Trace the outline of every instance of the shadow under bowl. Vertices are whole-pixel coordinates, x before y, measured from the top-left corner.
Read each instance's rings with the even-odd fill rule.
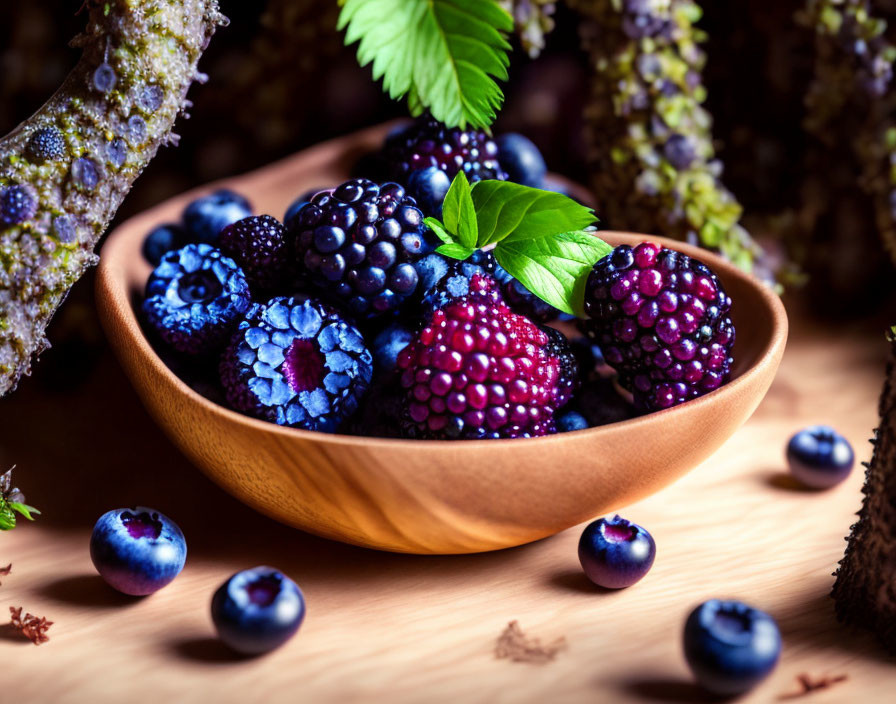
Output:
[[[352,437],[285,428],[236,413],[199,395],[170,370],[151,347],[138,323],[133,304],[142,294],[151,269],[139,252],[146,233],[156,224],[177,220],[186,203],[213,188],[228,187],[247,195],[257,211],[280,216],[297,193],[344,180],[359,156],[381,144],[387,125],[322,144],[254,172],[182,194],[125,222],[111,234],[103,247],[97,285],[100,312],[108,337],[121,363],[150,414],[188,458],[228,492],[269,517],[320,536],[378,549],[421,554],[471,553],[511,547],[547,537],[593,517],[615,510],[660,490],[708,458],[752,414],[768,390],[783,354],[787,335],[787,317],[779,298],[766,286],[714,254],[690,245],[651,236],[603,231],[599,235],[613,245],[651,239],[702,260],[717,273],[734,302],[732,315],[737,331],[733,379],[718,390],[675,408],[596,428],[535,439],[468,441],[423,441]]]

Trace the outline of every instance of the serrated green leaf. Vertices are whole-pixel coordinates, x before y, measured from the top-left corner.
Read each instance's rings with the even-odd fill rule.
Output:
[[[32,514],[36,515],[40,515],[40,511],[33,507],[19,502],[9,502],[9,508],[23,515],[27,520],[32,521],[34,520]]]
[[[538,239],[564,232],[576,231],[592,224],[596,219],[592,210],[562,194],[529,187],[507,181],[486,180],[475,183],[471,191],[478,225],[477,247],[482,247],[504,241],[516,241]]]
[[[450,244],[455,242],[454,236],[446,230],[444,226],[437,218],[431,217],[426,217],[424,220],[424,224],[428,226],[439,239],[446,244]]]
[[[610,245],[588,232],[575,231],[534,239],[505,239],[499,242],[493,252],[499,264],[530,291],[546,302],[562,311],[584,318],[584,288],[593,265],[613,249]]]
[[[442,217],[445,228],[464,248],[471,249],[477,247],[478,233],[477,215],[471,193],[471,187],[465,175],[462,171],[455,176],[442,204]]]
[[[514,27],[512,17],[493,0],[341,0],[342,9],[337,28],[346,30],[345,44],[358,43],[358,61],[363,67],[371,63],[374,79],[383,79],[384,90],[394,99],[408,94],[410,112],[416,115],[428,109],[434,117],[449,126],[488,128],[503,100],[503,95],[495,80],[506,80],[510,46],[504,35]]]
[[[470,248],[465,247],[459,243],[454,242],[439,246],[435,251],[445,256],[460,260],[464,260],[470,257],[475,250]]]

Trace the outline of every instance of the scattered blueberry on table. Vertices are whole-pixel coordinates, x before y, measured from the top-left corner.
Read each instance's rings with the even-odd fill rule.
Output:
[[[586,575],[593,583],[604,588],[617,589],[628,587],[642,579],[650,569],[655,559],[656,547],[652,536],[642,527],[616,515],[611,518],[602,518],[589,524],[582,533],[578,548],[579,559]]]
[[[778,662],[781,649],[781,635],[773,618],[764,612],[737,601],[726,601],[711,599],[701,604],[690,613],[684,629],[684,650],[687,662],[699,684],[708,691],[719,696],[735,696],[747,692],[768,676]]]
[[[116,509],[103,514],[96,523],[90,539],[90,555],[94,565],[102,578],[115,589],[126,594],[137,596],[152,594],[173,581],[181,571],[185,562],[187,550],[185,539],[180,529],[170,518],[150,508],[139,507],[131,509]]]
[[[261,566],[235,573],[215,592],[211,604],[212,619],[220,639],[232,649],[244,655],[258,655],[272,650],[282,645],[295,635],[304,620],[305,612],[304,596],[296,583],[274,568]]]
[[[787,446],[786,454],[791,475],[805,486],[815,489],[825,489],[830,488],[844,481],[850,474],[854,464],[854,451],[850,443],[832,427],[824,425],[814,425],[801,430],[791,437]]]

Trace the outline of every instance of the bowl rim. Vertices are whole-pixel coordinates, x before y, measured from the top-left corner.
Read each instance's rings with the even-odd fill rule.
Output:
[[[222,415],[228,421],[273,434],[288,441],[301,440],[345,447],[369,447],[398,449],[467,451],[486,446],[494,449],[499,442],[508,447],[526,447],[522,442],[545,445],[572,436],[598,441],[601,436],[638,429],[659,422],[669,414],[714,403],[748,385],[760,374],[761,370],[783,354],[788,332],[787,314],[781,299],[769,286],[720,256],[702,248],[665,237],[620,231],[602,230],[594,233],[600,237],[609,235],[624,245],[650,241],[683,253],[702,262],[724,278],[734,278],[753,289],[766,312],[770,327],[767,341],[752,364],[736,377],[712,392],[680,405],[634,418],[585,429],[533,438],[502,439],[436,440],[373,437],[321,432],[281,426],[237,412],[210,400],[195,391],[169,368],[152,347],[143,331],[133,307],[127,273],[129,269],[124,257],[131,239],[137,237],[155,212],[169,202],[164,202],[127,220],[111,233],[102,247],[96,286],[98,298],[105,304],[106,315],[102,316],[105,325],[118,325],[131,340],[134,351],[147,360],[174,390],[211,413]],[[229,180],[191,191],[190,195],[205,193],[216,187],[231,185]]]

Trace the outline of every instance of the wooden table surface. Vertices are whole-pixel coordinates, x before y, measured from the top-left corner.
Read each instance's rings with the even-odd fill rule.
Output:
[[[868,460],[884,361],[883,327],[832,331],[797,323],[776,382],[756,415],[711,459],[662,493],[624,509],[624,515],[646,526],[657,540],[658,556],[650,575],[632,589],[610,593],[591,588],[578,567],[576,548],[580,527],[528,546],[497,553],[455,557],[420,557],[373,552],[326,541],[280,526],[242,506],[198,474],[153,425],[108,352],[82,388],[68,394],[50,394],[29,380],[15,396],[0,402],[0,450],[4,462],[18,464],[17,483],[45,515],[0,537],[0,565],[14,564],[0,587],[0,610],[12,604],[53,620],[50,642],[35,648],[7,626],[0,627],[0,657],[4,674],[0,702],[324,702],[704,702],[691,681],[680,651],[681,627],[690,608],[707,597],[739,597],[773,613],[782,630],[786,647],[775,675],[744,701],[774,701],[797,689],[796,676],[848,675],[848,681],[806,697],[813,702],[893,702],[896,668],[867,635],[837,626],[828,594],[852,516],[860,504],[861,471],[830,493],[808,493],[790,485],[783,474],[783,447],[792,430],[812,422],[831,422],[854,443],[859,460]],[[94,572],[87,551],[92,522],[107,509],[136,504],[150,505],[174,517],[187,535],[189,554],[185,570],[174,583],[154,596],[138,600],[113,593]],[[305,591],[309,613],[299,636],[277,652],[255,660],[236,660],[214,639],[208,608],[213,591],[231,572],[259,564],[273,564],[294,578]],[[495,659],[494,642],[511,619],[545,641],[564,636],[569,647],[552,662],[538,666]]]

